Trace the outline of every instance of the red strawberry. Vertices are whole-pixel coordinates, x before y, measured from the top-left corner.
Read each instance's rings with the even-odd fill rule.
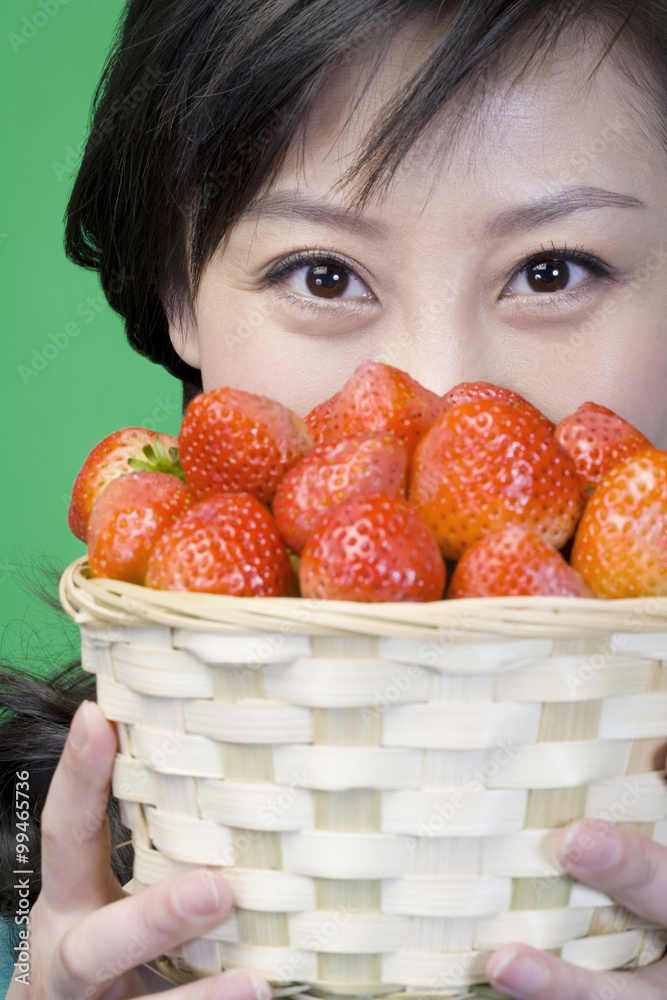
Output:
[[[612,468],[602,479],[589,500],[574,538],[571,562],[597,597],[613,598],[663,595],[667,594],[667,452],[652,448],[648,448],[626,459]]]
[[[248,492],[264,503],[270,503],[278,483],[291,466],[313,447],[312,437],[303,420],[283,405],[269,398],[223,387],[197,394],[187,407],[178,437],[179,451],[187,481],[200,499],[221,492]]]
[[[160,537],[150,556],[146,576],[146,587],[165,590],[192,591],[240,596],[297,596],[297,584],[285,545],[271,514],[256,498],[247,493],[234,494],[219,493],[194,505]]]
[[[305,422],[311,433],[315,443],[318,444],[325,440],[329,416],[332,408],[337,399],[339,394],[337,392],[334,396],[327,399],[313,408],[305,418]]]
[[[307,539],[323,518],[335,507],[348,497],[380,492],[390,495],[405,495],[407,456],[405,445],[392,435],[378,432],[357,435],[342,440],[326,442],[317,446],[290,470],[279,485],[274,498],[273,513],[283,537],[293,551],[300,553]]]
[[[632,425],[607,408],[588,402],[579,407],[575,413],[564,418],[555,429],[555,437],[572,457],[584,487],[584,496],[590,496],[604,475],[620,461],[639,451],[651,446],[651,442]]]
[[[68,514],[68,524],[73,533],[83,542],[87,542],[88,521],[93,504],[100,493],[112,480],[133,470],[143,469],[172,474],[184,481],[185,477],[178,458],[177,439],[165,433],[157,433],[141,427],[129,427],[114,432],[97,444],[87,457],[74,482]]]
[[[310,537],[303,550],[299,571],[302,596],[312,598],[371,602],[394,601],[433,601],[442,598],[445,584],[445,566],[436,544],[418,513],[401,498],[378,493],[348,499],[338,506]]]
[[[560,553],[546,544],[537,535],[517,524],[512,524],[483,538],[467,549],[457,564],[452,576],[448,592],[448,598],[531,595],[593,597],[579,575],[567,563]]]
[[[321,427],[319,440],[334,440],[369,431],[385,431],[393,434],[405,443],[410,456],[419,439],[443,411],[440,397],[426,389],[404,372],[383,363],[365,361],[351,376],[340,391],[329,401],[330,407],[311,419]]]
[[[196,501],[192,489],[175,476],[160,472],[140,471],[122,475],[113,480],[100,494],[92,508],[88,529],[88,553],[91,576],[122,580],[143,585],[149,556],[159,536]]]
[[[542,421],[546,429],[552,432],[554,431],[554,424],[532,404],[515,392],[487,382],[478,381],[460,383],[443,395],[442,400],[444,407],[443,411],[468,402],[487,399],[500,401],[519,407],[527,408],[534,416]]]
[[[446,558],[459,558],[465,550],[485,535],[518,521],[535,531],[554,548],[561,548],[573,533],[583,506],[579,481],[572,459],[545,427],[543,421],[524,408],[500,401],[480,400],[459,405],[444,414],[428,432],[415,452],[408,499],[418,507]]]

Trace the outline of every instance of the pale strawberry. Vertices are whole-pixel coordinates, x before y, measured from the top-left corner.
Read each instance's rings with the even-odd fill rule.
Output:
[[[187,407],[178,437],[179,452],[187,480],[200,499],[221,492],[248,492],[264,503],[270,503],[280,480],[291,467],[314,446],[311,434],[301,418],[277,401],[238,390],[222,387],[198,394]]]
[[[88,557],[91,575],[95,577],[105,577],[143,585],[149,556],[160,535],[196,501],[192,489],[175,476],[160,472],[140,471],[121,475],[108,484],[94,503],[88,525]]]
[[[320,440],[336,440],[363,432],[376,431],[389,432],[404,442],[411,456],[418,441],[443,411],[442,401],[438,395],[425,388],[403,371],[383,363],[367,361],[358,367],[339,392],[323,405],[323,410],[310,420],[317,426]]]
[[[192,591],[239,596],[296,596],[298,592],[296,578],[285,546],[272,515],[256,498],[247,493],[219,493],[197,503],[161,535],[150,556],[146,576],[146,586],[163,590]]]
[[[334,509],[309,538],[303,550],[299,570],[302,597],[369,602],[398,601],[422,602],[442,599],[446,577],[445,565],[434,540],[417,512],[402,499],[378,493],[348,499]]]
[[[536,418],[542,422],[547,430],[553,432],[554,424],[542,412],[520,395],[508,389],[483,381],[459,383],[442,396],[443,411],[465,403],[480,400],[496,400],[520,408],[525,408]]]
[[[579,574],[571,568],[560,553],[548,545],[537,535],[518,524],[511,524],[497,532],[487,535],[466,550],[457,564],[451,578],[447,597],[454,598],[532,595],[589,597],[593,596]]]
[[[415,452],[410,480],[409,499],[420,511],[446,558],[457,559],[480,538],[509,524],[518,522],[535,531],[553,548],[561,548],[573,533],[583,507],[579,481],[573,461],[540,420],[524,408],[493,400],[480,400],[457,406],[445,413],[427,433]]]
[[[304,419],[306,424],[310,431],[314,441],[317,445],[326,439],[328,421],[332,408],[338,397],[338,393],[314,407]]]
[[[572,457],[583,484],[585,496],[590,496],[604,475],[620,461],[639,451],[651,446],[651,442],[632,425],[609,409],[587,401],[576,412],[564,418],[555,429],[555,437]]]
[[[606,598],[667,595],[667,452],[649,447],[615,465],[600,481],[588,503],[576,532],[572,548],[571,564],[581,575],[596,596]]]
[[[380,432],[363,434],[318,445],[289,471],[279,485],[274,498],[273,513],[284,539],[294,552],[300,553],[308,537],[330,511],[348,497],[380,492],[393,496],[405,496],[407,463],[407,452],[404,444],[392,435]]]
[[[88,523],[93,504],[104,488],[117,477],[137,470],[157,471],[174,475],[184,481],[185,477],[178,458],[178,441],[173,436],[139,427],[129,427],[113,432],[97,444],[87,457],[74,482],[68,513],[68,524],[75,536],[85,543],[87,539]]]

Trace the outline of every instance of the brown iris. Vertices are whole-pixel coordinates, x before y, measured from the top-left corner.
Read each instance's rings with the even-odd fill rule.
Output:
[[[530,267],[527,272],[528,283],[533,291],[548,292],[560,291],[567,287],[570,277],[570,269],[567,262],[563,260],[542,261]]]
[[[346,269],[334,261],[328,261],[322,264],[313,265],[308,268],[306,279],[306,285],[311,292],[319,297],[328,298],[333,298],[344,293],[350,280]]]

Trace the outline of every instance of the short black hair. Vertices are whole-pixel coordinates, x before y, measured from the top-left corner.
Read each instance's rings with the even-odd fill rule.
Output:
[[[108,302],[123,317],[129,345],[183,381],[186,400],[202,388],[200,372],[183,362],[170,343],[167,317],[191,308],[203,268],[236,218],[277,174],[289,145],[305,132],[310,108],[331,74],[367,46],[382,55],[399,29],[418,17],[442,26],[442,39],[404,89],[389,102],[351,173],[366,178],[358,200],[361,206],[379,181],[388,179],[432,119],[455,93],[475,98],[498,72],[499,57],[520,39],[518,76],[572,27],[604,28],[607,52],[621,36],[633,49],[628,72],[643,88],[648,83],[664,108],[667,83],[667,0],[541,0],[291,0],[128,0],[92,104],[90,133],[66,212],[65,250],[71,261],[98,271]]]

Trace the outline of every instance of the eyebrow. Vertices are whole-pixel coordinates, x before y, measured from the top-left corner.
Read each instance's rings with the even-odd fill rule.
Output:
[[[507,209],[497,216],[489,227],[490,235],[497,236],[507,236],[518,231],[526,231],[578,212],[603,208],[647,208],[647,204],[633,196],[621,194],[597,187],[585,186],[564,190],[549,198],[528,205]]]
[[[376,240],[389,237],[388,227],[382,221],[365,218],[344,208],[324,203],[306,200],[291,194],[276,194],[266,196],[258,200],[239,216],[238,221],[256,219],[260,217],[281,218],[292,220],[296,218],[345,231],[355,233]]]
[[[488,227],[490,236],[505,237],[519,231],[526,231],[578,212],[603,208],[647,208],[646,203],[635,197],[592,186],[584,186],[564,190],[551,197],[531,204],[509,208],[496,217]],[[293,220],[298,219],[361,235],[376,241],[389,236],[389,229],[382,221],[365,218],[342,207],[304,199],[290,193],[278,193],[260,198],[238,217],[237,222],[265,217]]]

